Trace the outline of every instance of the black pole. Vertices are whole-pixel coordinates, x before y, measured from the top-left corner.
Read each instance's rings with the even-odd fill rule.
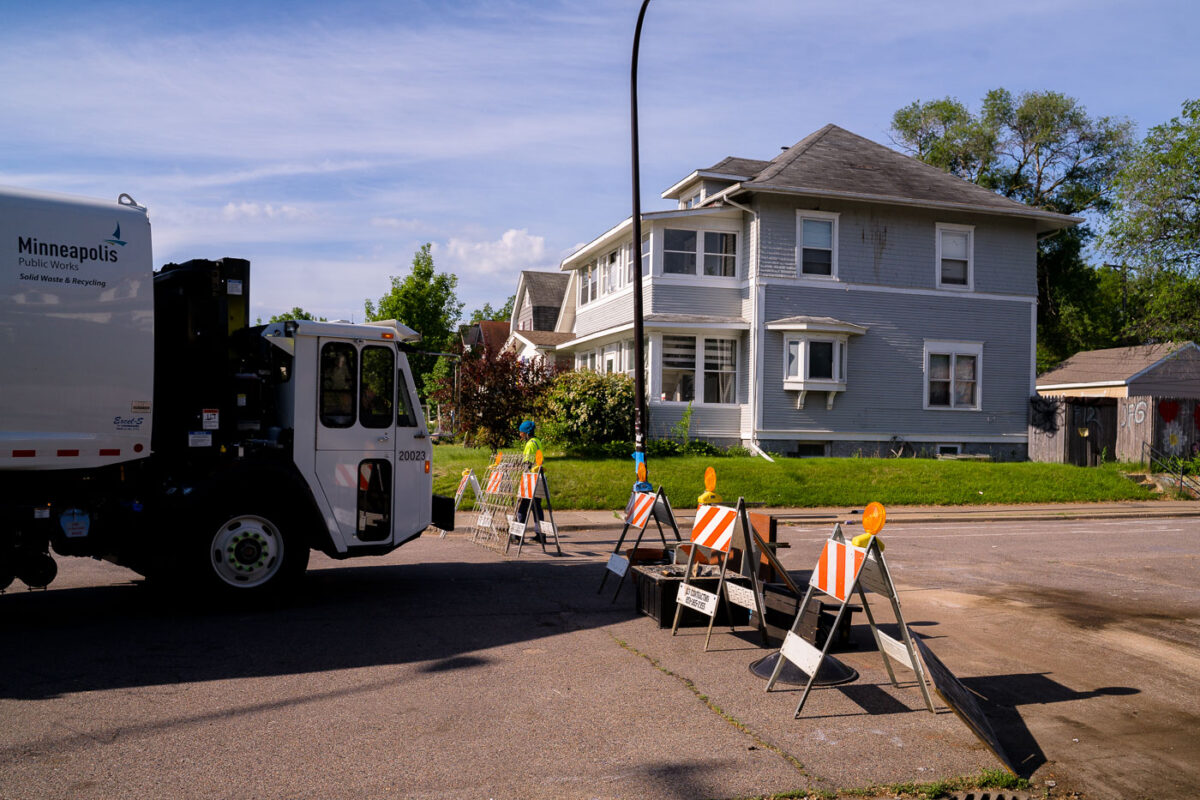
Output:
[[[645,461],[645,443],[646,399],[642,277],[642,246],[640,196],[640,179],[637,92],[637,76],[639,43],[644,17],[650,0],[643,0],[638,16],[632,50],[630,88],[631,109],[632,193],[632,237],[631,256],[634,260],[633,303],[633,324],[635,371],[635,394],[634,427],[635,461]]]

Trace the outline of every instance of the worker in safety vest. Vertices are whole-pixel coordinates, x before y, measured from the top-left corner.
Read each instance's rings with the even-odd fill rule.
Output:
[[[536,455],[542,448],[541,441],[535,436],[536,424],[531,420],[525,420],[518,427],[520,439],[524,442],[523,456],[524,468],[527,472],[533,470],[536,464]],[[537,526],[537,538],[541,539],[540,526],[543,517],[540,497],[532,500],[534,522]],[[515,518],[519,522],[525,522],[531,501],[527,499],[521,499],[518,504]]]

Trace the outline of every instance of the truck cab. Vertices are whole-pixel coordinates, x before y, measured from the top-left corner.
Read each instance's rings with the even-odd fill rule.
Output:
[[[416,536],[431,523],[432,447],[405,353],[399,348],[419,337],[410,329],[393,321],[354,325],[342,323],[296,321],[270,325],[261,332],[266,341],[295,358],[293,378],[277,387],[285,395],[279,407],[292,410],[292,419],[282,420],[294,430],[293,459],[297,468],[314,492],[335,556],[390,549]]]
[[[0,592],[16,577],[33,588],[48,585],[58,569],[50,553],[105,558],[170,583],[201,584],[219,592],[259,594],[290,584],[305,570],[312,548],[338,559],[385,553],[415,538],[429,525],[453,528],[453,500],[432,496],[431,444],[406,355],[420,335],[396,321],[364,323],[295,321],[250,326],[250,264],[243,259],[192,260],[153,271],[147,210],[123,195],[117,203],[0,189],[0,249],[0,307],[0,333],[8,352],[0,366]]]

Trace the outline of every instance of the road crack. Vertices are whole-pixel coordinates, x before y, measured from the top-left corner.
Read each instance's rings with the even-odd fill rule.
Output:
[[[697,687],[694,681],[667,668],[656,658],[639,650],[610,631],[606,633],[621,647],[631,654],[645,660],[658,671],[678,681],[694,695],[707,708],[727,723],[754,741],[757,746],[776,754],[802,775],[811,780],[821,782],[825,780],[809,773],[802,762],[784,749],[763,738],[742,721],[723,709],[714,701]]]

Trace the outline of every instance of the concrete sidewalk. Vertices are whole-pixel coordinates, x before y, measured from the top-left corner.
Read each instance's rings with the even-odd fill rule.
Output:
[[[1008,522],[1089,519],[1147,519],[1173,517],[1200,517],[1200,501],[1161,500],[1100,503],[1005,505],[982,504],[958,506],[891,506],[887,508],[887,523],[893,525],[968,522]],[[792,526],[823,525],[857,519],[862,508],[823,508],[752,508],[776,517],[780,524]],[[620,529],[623,524],[616,510],[557,511],[553,513],[560,529],[567,531]],[[675,507],[679,524],[685,528],[690,527],[695,510],[690,507]]]

